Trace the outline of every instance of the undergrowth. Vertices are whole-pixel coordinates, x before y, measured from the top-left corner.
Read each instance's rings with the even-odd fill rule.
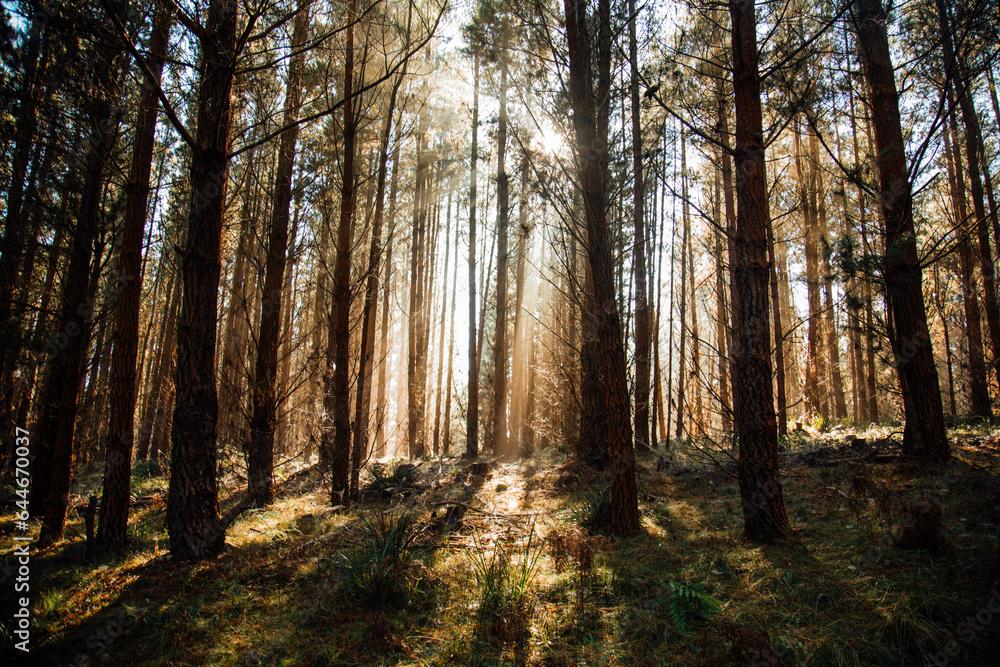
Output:
[[[494,640],[503,643],[522,641],[528,636],[533,608],[530,592],[536,576],[542,551],[535,538],[535,526],[531,524],[528,535],[522,547],[514,536],[509,533],[497,539],[492,549],[488,548],[483,537],[474,532],[475,548],[471,553],[473,568],[479,593],[479,604],[477,618],[478,627]]]
[[[361,517],[361,545],[341,555],[337,565],[345,580],[347,590],[365,605],[371,608],[404,604],[409,600],[419,581],[409,568],[413,544],[419,533],[414,515],[410,513],[392,514],[385,512],[376,512],[370,517]]]
[[[494,464],[479,486],[466,473],[468,463],[451,459],[410,471],[391,464],[380,472],[386,487],[413,483],[411,495],[394,494],[391,502],[372,494],[350,508],[332,508],[322,484],[245,515],[229,530],[227,553],[199,564],[169,561],[163,506],[153,502],[137,507],[130,518],[131,545],[88,566],[83,564],[82,518],[70,511],[66,541],[31,556],[32,640],[38,664],[195,665],[392,665],[396,667],[521,664],[534,666],[607,665],[628,666],[917,665],[994,665],[1000,650],[995,612],[988,625],[975,620],[997,600],[1000,450],[995,434],[962,433],[954,447],[956,459],[949,467],[880,464],[794,465],[783,470],[783,494],[794,534],[770,546],[745,542],[736,481],[717,469],[657,470],[655,456],[638,458],[643,534],[623,541],[598,535],[606,477],[548,449],[519,464]],[[892,539],[911,499],[931,496],[940,508],[942,550],[905,550]],[[461,522],[446,533],[430,530],[433,514],[445,506],[467,508]],[[144,469],[143,476],[151,497],[167,486],[166,478]],[[826,442],[841,443],[844,435],[835,430]],[[10,563],[11,538],[0,537]],[[7,600],[0,595],[0,611],[8,618]]]

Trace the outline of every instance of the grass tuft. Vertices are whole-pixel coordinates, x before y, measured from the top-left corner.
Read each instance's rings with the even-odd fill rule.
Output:
[[[533,611],[530,590],[535,579],[542,550],[535,540],[535,531],[533,523],[522,549],[509,534],[498,540],[493,549],[488,549],[478,534],[473,534],[476,546],[472,553],[473,567],[479,591],[478,626],[489,636],[502,644],[524,641],[530,635],[530,622]]]
[[[361,517],[362,544],[342,555],[337,565],[344,578],[347,591],[370,608],[378,608],[385,605],[404,605],[411,597],[418,582],[410,567],[413,544],[419,533],[414,516],[408,512],[395,515],[385,512],[377,512],[370,517]]]

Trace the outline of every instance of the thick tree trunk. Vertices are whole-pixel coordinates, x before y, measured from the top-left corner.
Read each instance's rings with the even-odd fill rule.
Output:
[[[114,325],[110,417],[106,442],[106,463],[99,522],[96,536],[99,547],[125,543],[127,528],[136,390],[136,364],[138,347],[141,283],[142,245],[145,228],[158,103],[155,89],[161,73],[172,21],[172,8],[166,1],[161,0],[156,7],[147,63],[156,83],[147,82],[142,97],[137,121],[130,178],[126,188],[126,210],[121,232],[117,290],[117,309]]]
[[[588,263],[585,267],[585,280],[581,298],[580,383],[580,394],[581,406],[577,452],[580,459],[595,467],[602,468],[607,466],[608,418],[605,391],[601,371],[600,342],[598,337],[600,322],[600,315],[595,301],[592,269]]]
[[[115,63],[121,49],[107,40],[98,40],[94,53],[95,67],[93,85],[106,93],[87,102],[91,130],[87,155],[83,173],[83,194],[72,238],[69,262],[63,278],[58,320],[59,328],[50,345],[45,348],[51,362],[42,396],[37,440],[39,449],[33,461],[34,471],[31,493],[31,515],[43,519],[38,542],[45,547],[63,536],[73,463],[73,444],[77,418],[79,393],[84,374],[93,317],[96,281],[91,280],[94,241],[97,235],[107,166],[116,138],[120,119],[111,102],[118,96],[119,84]]]
[[[288,240],[288,225],[290,217],[291,189],[298,131],[297,122],[299,111],[305,55],[302,49],[309,23],[309,7],[311,0],[298,0],[290,48],[293,54],[289,60],[282,123],[290,128],[281,135],[276,172],[261,306],[254,374],[251,389],[252,412],[249,422],[249,437],[247,449],[248,475],[248,490],[253,507],[264,507],[273,501],[274,449],[278,402],[276,387],[279,345],[281,340],[282,298]],[[344,91],[350,95],[350,82]]]
[[[755,11],[753,2],[741,0],[729,4],[732,23],[733,75],[736,111],[736,179],[743,186],[738,189],[734,277],[732,291],[734,342],[734,428],[739,449],[738,478],[747,539],[766,542],[788,534],[789,526],[784,507],[777,460],[777,436],[772,392],[768,305],[767,228],[768,206],[763,138]]]
[[[898,100],[886,29],[886,13],[880,0],[859,0],[855,19],[862,62],[869,89],[880,180],[881,206],[884,214],[886,255],[883,268],[886,286],[886,301],[895,328],[891,343],[902,392],[905,419],[903,452],[906,457],[942,460],[950,457],[943,419],[943,410],[921,287],[922,275],[916,248],[911,189],[904,148]]]
[[[178,561],[216,556],[224,547],[224,528],[220,522],[217,489],[217,430],[218,408],[215,367],[222,224],[226,199],[229,161],[229,135],[232,116],[231,97],[234,75],[238,3],[233,0],[212,0],[208,11],[205,37],[201,39],[203,70],[197,98],[198,120],[190,167],[191,194],[186,243],[182,256],[183,293],[177,336],[176,396],[171,437],[171,470],[167,514],[171,554]]]
[[[605,183],[607,160],[607,103],[610,86],[611,49],[610,0],[598,0],[598,76],[597,107],[590,77],[591,66],[585,1],[581,0],[565,0],[567,39],[569,49],[570,89],[579,168],[588,230],[588,257],[593,277],[595,302],[600,305],[598,335],[608,417],[608,451],[611,475],[610,498],[610,532],[620,536],[632,535],[640,530],[636,486],[634,448],[630,418],[630,406],[626,376],[626,363],[621,320],[614,292],[614,271],[612,263]]]

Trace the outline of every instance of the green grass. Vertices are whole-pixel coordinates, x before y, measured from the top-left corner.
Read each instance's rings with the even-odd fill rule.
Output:
[[[430,490],[399,500],[372,500],[342,511],[332,511],[321,483],[244,516],[229,531],[227,552],[214,560],[187,565],[168,560],[163,507],[154,504],[133,510],[130,546],[101,556],[95,567],[83,564],[82,520],[71,512],[66,541],[32,557],[33,643],[42,664],[66,664],[80,657],[117,665],[623,665],[754,665],[780,654],[782,665],[922,665],[960,635],[961,623],[987,606],[998,573],[1000,438],[962,427],[951,468],[887,464],[865,466],[868,476],[900,502],[927,493],[941,503],[946,549],[940,553],[901,551],[870,528],[883,519],[874,503],[851,502],[848,465],[787,469],[783,478],[784,496],[794,535],[772,546],[744,542],[735,478],[712,469],[675,475],[655,471],[655,458],[639,457],[643,535],[623,541],[584,535],[589,551],[585,577],[572,559],[560,567],[546,537],[575,529],[579,509],[607,485],[607,475],[579,467],[558,452],[542,452],[518,464],[498,465],[471,497],[463,484],[465,463],[453,460],[421,466],[421,480]],[[406,597],[393,604],[369,603],[345,563],[351,560],[400,583]],[[961,654],[948,664],[994,665],[1000,616],[991,625],[958,647]],[[521,629],[499,641],[484,629],[484,608],[519,612],[503,600],[521,599]],[[432,529],[447,503],[460,500],[482,511],[465,513],[461,526],[444,533]],[[489,600],[490,570],[509,592]],[[836,443],[838,431],[795,439],[808,447],[812,438]],[[145,475],[148,489],[166,488],[166,477]],[[408,513],[413,519],[404,530],[397,520]]]

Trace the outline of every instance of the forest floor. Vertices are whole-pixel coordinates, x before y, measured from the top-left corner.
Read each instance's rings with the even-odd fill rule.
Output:
[[[894,461],[891,428],[796,433],[781,456],[783,495],[794,533],[769,547],[745,542],[732,458],[716,451],[717,465],[706,461],[707,451],[688,446],[670,464],[652,451],[639,455],[638,472],[643,534],[625,541],[590,535],[582,529],[600,515],[607,477],[553,448],[512,464],[428,458],[414,468],[392,462],[369,474],[364,500],[348,508],[331,506],[325,484],[314,471],[289,479],[270,508],[246,512],[229,531],[223,556],[194,564],[170,561],[164,519],[167,479],[141,466],[132,485],[144,504],[133,509],[130,546],[86,564],[82,511],[71,513],[66,540],[31,557],[32,647],[25,664],[82,665],[653,665],[1000,665],[1000,594],[997,589],[1000,524],[1000,433],[982,427],[951,430],[954,460],[945,466],[922,466]],[[910,522],[906,507],[918,497],[941,511],[941,541],[934,550],[904,550],[895,543]],[[0,538],[4,563],[12,563],[10,534]],[[10,592],[3,590],[3,623],[9,623]],[[0,521],[10,526],[12,508],[3,506]]]

